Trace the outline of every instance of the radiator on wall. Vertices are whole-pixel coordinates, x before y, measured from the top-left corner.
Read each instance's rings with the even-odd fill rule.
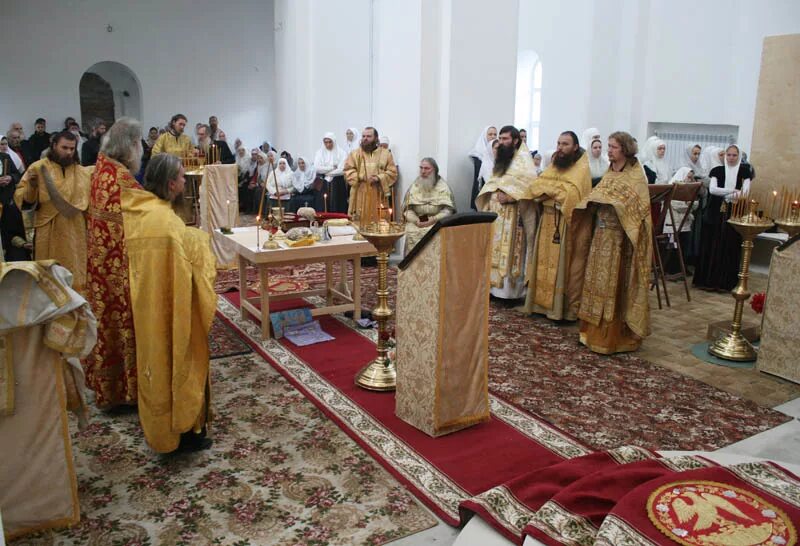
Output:
[[[685,164],[685,156],[687,148],[698,144],[703,148],[710,146],[716,146],[724,149],[728,144],[735,142],[736,138],[733,134],[726,135],[694,133],[688,132],[682,133],[674,132],[656,131],[654,135],[666,142],[666,157],[673,171],[676,170]]]

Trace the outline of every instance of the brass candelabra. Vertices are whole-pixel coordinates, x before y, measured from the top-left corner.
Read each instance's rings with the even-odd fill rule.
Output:
[[[772,221],[767,218],[762,218],[757,211],[758,202],[754,200],[740,202],[734,205],[734,211],[727,221],[742,237],[742,253],[738,277],[740,281],[731,293],[735,301],[734,313],[730,332],[721,334],[709,347],[708,352],[717,357],[727,360],[747,362],[756,360],[756,352],[752,345],[741,333],[744,302],[748,300],[751,294],[748,290],[749,270],[753,241],[757,235],[765,231],[774,225]],[[748,205],[745,210],[744,203]]]
[[[790,239],[791,238],[800,233],[800,204],[796,201],[792,203],[792,204],[790,209],[786,215],[775,220],[776,225],[782,230],[789,234]]]
[[[356,375],[355,382],[358,386],[369,390],[380,391],[393,391],[396,387],[396,365],[388,356],[388,332],[387,323],[394,314],[388,303],[388,284],[387,280],[388,258],[397,241],[406,233],[404,224],[382,219],[380,221],[357,227],[358,233],[377,249],[377,265],[379,270],[377,291],[378,303],[371,313],[378,324],[378,335],[377,350],[378,356]]]

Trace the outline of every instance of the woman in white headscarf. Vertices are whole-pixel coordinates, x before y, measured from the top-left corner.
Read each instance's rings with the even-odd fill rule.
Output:
[[[491,154],[482,161],[478,176],[479,191],[492,175],[494,167],[497,147],[499,146],[499,139],[493,139],[490,144]]]
[[[589,163],[592,181],[592,187],[597,185],[608,170],[610,164],[608,158],[603,154],[602,147],[602,142],[599,137],[593,139],[589,144]]]
[[[314,190],[314,184],[316,177],[316,171],[313,163],[309,162],[303,156],[297,157],[297,168],[293,174],[293,183],[295,194],[292,198],[292,210],[293,212],[304,206],[309,207],[317,208],[317,197],[319,192]]]
[[[343,172],[344,165],[348,155],[343,148],[338,147],[334,133],[329,132],[324,134],[322,141],[323,145],[317,151],[314,158],[314,165],[316,172],[324,181],[323,194],[328,194],[327,212],[347,213],[349,198],[349,188],[345,180]],[[321,212],[325,207],[324,200],[315,201],[315,209]]]
[[[700,144],[694,144],[687,147],[684,153],[683,167],[687,167],[692,170],[696,181],[703,178],[706,178],[708,171],[703,168],[701,158],[703,150]]]
[[[541,166],[542,170],[546,169],[550,165],[552,161],[553,156],[557,150],[551,149],[546,151],[542,155],[542,161]]]
[[[700,164],[705,173],[709,173],[714,168],[722,165],[722,160],[720,156],[720,152],[723,152],[722,148],[715,146],[707,146],[701,153]]]
[[[473,210],[477,210],[475,204],[475,199],[479,191],[479,184],[478,179],[482,163],[486,160],[493,160],[493,155],[491,143],[497,138],[497,130],[495,126],[487,126],[481,133],[473,147],[468,154],[473,162],[474,174],[470,205]]]
[[[663,184],[668,183],[671,177],[671,169],[666,158],[666,143],[658,138],[647,140],[645,153],[646,158],[644,165],[657,175],[654,183],[659,184]]]
[[[280,199],[285,210],[290,210],[290,198],[294,192],[294,176],[286,158],[280,158],[274,171],[269,176],[267,183],[267,191],[269,195],[270,203],[271,207],[278,207],[278,193],[280,193]]]
[[[752,174],[749,165],[741,163],[741,153],[738,145],[732,144],[725,149],[725,164],[713,168],[709,174],[709,202],[704,214],[698,263],[692,284],[698,288],[727,292],[734,288],[738,281],[738,273],[741,250],[741,236],[726,222],[730,217],[732,204],[741,194],[749,191]]]
[[[360,146],[360,136],[359,132],[357,128],[347,128],[345,135],[345,139],[341,148],[345,152],[345,156],[349,156],[349,154]]]
[[[600,140],[602,146],[602,136],[597,128],[592,127],[585,130],[579,143],[581,147],[588,151],[590,150],[591,144],[594,140]]]

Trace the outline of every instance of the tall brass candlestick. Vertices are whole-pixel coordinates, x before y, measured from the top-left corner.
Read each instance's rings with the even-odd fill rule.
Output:
[[[395,364],[388,356],[388,332],[387,323],[394,313],[388,304],[388,283],[387,279],[388,263],[388,257],[398,239],[404,235],[405,231],[403,224],[390,224],[384,221],[366,226],[359,225],[358,232],[377,249],[377,264],[379,269],[377,294],[378,298],[378,305],[372,310],[372,315],[378,323],[378,335],[377,350],[378,356],[358,373],[355,379],[355,383],[364,389],[378,391],[391,391],[396,389],[396,369]]]
[[[759,217],[757,213],[757,202],[753,200],[749,204],[749,211],[739,217],[731,217],[726,221],[742,236],[742,253],[738,284],[731,293],[735,301],[734,313],[730,333],[724,333],[711,344],[708,350],[710,354],[726,360],[745,362],[756,360],[756,353],[754,348],[741,332],[743,307],[745,302],[750,296],[748,289],[749,270],[753,241],[757,235],[773,226],[773,222]]]

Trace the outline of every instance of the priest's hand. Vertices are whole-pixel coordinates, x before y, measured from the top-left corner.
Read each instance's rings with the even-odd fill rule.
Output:
[[[369,177],[369,181],[372,183],[376,184],[380,184],[380,179],[377,175],[373,175]]]
[[[5,186],[9,184],[12,180],[11,176],[7,175],[5,176],[0,176],[0,186]]]
[[[421,228],[428,227],[434,225],[436,222],[436,220],[429,220],[425,221],[417,221],[416,225]]]
[[[502,204],[510,204],[515,202],[515,200],[511,197],[505,193],[501,191],[498,191],[497,198],[498,202]]]

